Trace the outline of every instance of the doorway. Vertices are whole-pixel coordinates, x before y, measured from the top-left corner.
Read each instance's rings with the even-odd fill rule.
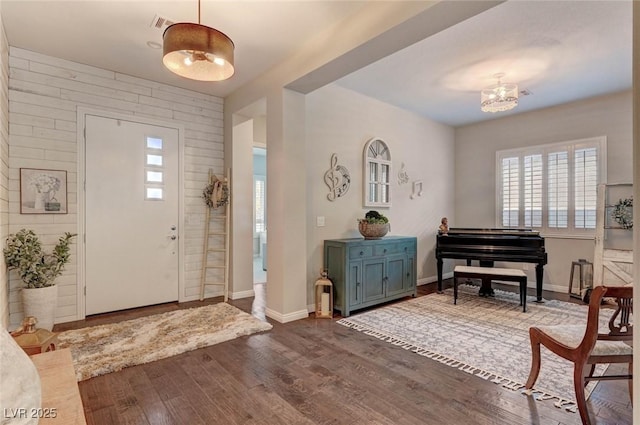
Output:
[[[267,238],[266,205],[267,200],[266,189],[266,148],[262,147],[253,147],[253,212],[254,246],[253,277],[254,284],[266,283],[267,279]]]
[[[86,114],[85,118],[84,209],[84,259],[86,292],[84,312],[88,315],[179,300],[179,210],[180,206],[179,173],[179,129],[129,120]]]

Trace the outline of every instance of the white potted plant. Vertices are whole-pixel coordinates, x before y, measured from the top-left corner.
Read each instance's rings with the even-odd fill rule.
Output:
[[[23,310],[24,316],[34,316],[38,321],[38,327],[43,329],[52,330],[54,322],[57,296],[57,289],[55,285],[55,280],[62,272],[70,257],[70,245],[72,238],[77,235],[66,232],[59,240],[52,253],[48,254],[43,251],[41,242],[36,234],[32,230],[22,229],[16,233],[9,235],[3,252],[8,269],[17,271],[24,285],[22,290]]]

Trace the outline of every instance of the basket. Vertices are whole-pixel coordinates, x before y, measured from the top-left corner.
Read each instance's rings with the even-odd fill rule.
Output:
[[[388,233],[390,229],[390,223],[369,223],[365,221],[359,221],[358,228],[361,235],[366,239],[380,239]]]

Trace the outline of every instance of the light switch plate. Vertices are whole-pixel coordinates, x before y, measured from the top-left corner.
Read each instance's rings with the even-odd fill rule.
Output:
[[[317,216],[316,221],[317,227],[324,227],[325,225],[325,217],[323,216]]]

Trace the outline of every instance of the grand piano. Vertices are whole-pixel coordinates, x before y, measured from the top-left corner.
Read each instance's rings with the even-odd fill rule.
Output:
[[[493,266],[494,261],[529,263],[536,263],[536,295],[538,303],[542,301],[543,268],[547,261],[547,254],[544,245],[544,238],[536,231],[529,229],[489,229],[467,228],[450,228],[447,234],[438,234],[436,251],[438,282],[438,291],[442,292],[442,282],[443,262],[445,258],[467,260],[467,266],[474,260],[480,261],[480,266]]]

